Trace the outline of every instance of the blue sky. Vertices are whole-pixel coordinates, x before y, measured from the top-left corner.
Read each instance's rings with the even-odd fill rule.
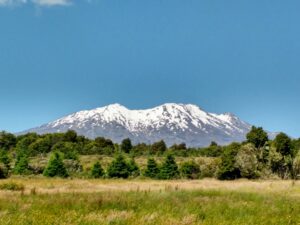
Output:
[[[89,109],[117,102],[132,109],[152,107],[166,102],[193,103],[210,112],[232,112],[248,122],[262,126],[271,131],[283,131],[295,137],[300,137],[300,87],[300,25],[300,1],[263,0],[241,1],[158,0],[154,1],[144,0],[77,0],[0,0],[0,129],[14,132],[37,126],[78,110]]]

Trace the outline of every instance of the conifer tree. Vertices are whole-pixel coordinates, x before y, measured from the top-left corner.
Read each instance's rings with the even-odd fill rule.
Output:
[[[120,154],[116,156],[116,157],[109,166],[107,172],[109,177],[124,178],[128,178],[130,174],[129,167],[129,166],[126,161],[122,154]]]
[[[135,177],[139,176],[140,175],[140,171],[138,166],[135,161],[133,157],[129,162],[128,164],[128,168],[129,170],[130,176]]]
[[[94,178],[100,178],[104,176],[104,171],[100,163],[98,162],[96,162],[93,166],[91,172],[91,177]]]
[[[25,154],[21,155],[23,156],[18,156],[15,166],[13,171],[15,174],[24,175],[29,173],[29,167],[28,156]]]
[[[62,177],[64,178],[69,176],[65,167],[63,163],[62,156],[61,158],[61,153],[57,152],[54,152],[51,157],[49,162],[43,173],[44,176],[49,177],[56,177],[54,176]]]
[[[157,164],[154,158],[149,158],[147,163],[147,167],[144,173],[144,176],[151,178],[157,178],[159,174],[159,169]]]
[[[174,179],[179,177],[179,172],[178,167],[173,156],[174,155],[168,154],[160,169],[159,178],[162,179]]]

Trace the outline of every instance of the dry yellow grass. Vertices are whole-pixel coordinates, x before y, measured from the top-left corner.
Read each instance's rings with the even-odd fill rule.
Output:
[[[5,180],[0,180],[0,184],[10,182],[19,183],[25,185],[25,194],[34,191],[37,193],[84,193],[101,192],[124,191],[153,191],[176,190],[220,190],[262,193],[270,192],[293,195],[300,195],[300,181],[282,180],[247,180],[225,181],[221,181],[213,179],[193,180],[174,180],[170,181],[148,180],[135,180],[91,179],[66,179],[54,178],[52,179],[39,177],[41,178],[12,178]],[[0,191],[2,194],[7,192]]]

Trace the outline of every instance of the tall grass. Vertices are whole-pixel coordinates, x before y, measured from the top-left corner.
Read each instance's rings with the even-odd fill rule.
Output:
[[[6,191],[0,191],[0,225],[15,224],[38,224],[45,225],[52,224],[65,225],[80,224],[84,225],[107,224],[131,224],[135,225],[146,224],[168,224],[172,225],[180,224],[227,225],[242,224],[283,225],[300,223],[300,188],[299,183],[284,182],[280,181],[268,182],[263,181],[257,182],[242,181],[224,182],[209,180],[196,182],[180,181],[173,182],[149,181],[134,181],[136,189],[115,189],[116,185],[132,185],[129,181],[118,180],[114,181],[83,181],[91,183],[84,183],[80,180],[40,179],[24,179],[25,191],[21,193]],[[85,193],[85,185],[94,185],[94,192]],[[71,186],[76,183],[81,186],[80,192],[74,192]],[[47,188],[53,192],[42,191],[47,182],[53,186]],[[107,187],[102,191],[97,193],[97,184]],[[253,188],[248,189],[247,184]],[[22,183],[22,178],[17,181]],[[193,183],[197,188],[192,188]],[[286,189],[284,193],[281,188]]]

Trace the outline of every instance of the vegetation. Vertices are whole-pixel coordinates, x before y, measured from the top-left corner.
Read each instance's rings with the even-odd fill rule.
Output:
[[[130,175],[130,167],[128,163],[126,161],[123,155],[120,154],[116,156],[116,157],[109,166],[107,172],[109,177],[112,178],[128,178]]]
[[[61,154],[58,152],[54,152],[53,155],[52,155],[47,167],[45,169],[43,173],[44,176],[49,177],[56,177],[54,176],[63,177],[67,177],[69,176],[65,167],[62,160]]]
[[[160,169],[159,176],[160,179],[175,179],[179,177],[179,172],[177,164],[173,156],[174,155],[168,154]]]
[[[246,141],[242,143],[233,143],[223,147],[212,141],[209,147],[199,148],[190,148],[184,143],[175,144],[169,147],[161,140],[151,144],[141,143],[134,145],[129,138],[124,139],[121,144],[114,143],[110,140],[102,137],[91,140],[82,136],[71,130],[64,133],[60,133],[39,135],[34,133],[16,136],[6,132],[0,132],[0,178],[7,178],[14,174],[23,176],[28,175],[37,175],[42,174],[49,177],[59,176],[64,177],[98,178],[102,177],[111,178],[127,178],[148,177],[154,179],[176,179],[180,178],[191,179],[196,179],[208,177],[213,177],[223,180],[230,180],[240,178],[254,179],[263,178],[300,179],[300,139],[292,139],[284,133],[278,134],[274,140],[269,140],[267,133],[260,127],[253,127],[246,137]],[[82,159],[90,159],[87,163]]]
[[[16,191],[24,191],[25,187],[23,184],[14,182],[6,182],[8,183],[4,183],[0,184],[0,190]]]
[[[180,170],[181,172],[182,177],[189,179],[198,179],[200,176],[200,168],[198,164],[194,161],[188,161],[183,163]]]
[[[157,164],[154,158],[149,158],[147,163],[147,167],[144,173],[145,178],[146,177],[153,178],[153,179],[158,178],[159,173],[159,169]]]
[[[93,166],[91,170],[91,177],[94,178],[100,178],[104,176],[104,171],[100,163],[98,162],[96,162]]]
[[[0,225],[23,224],[41,225],[60,224],[76,225],[81,224],[87,225],[102,224],[129,224],[134,225],[147,224],[152,225],[175,224],[211,225],[220,224],[224,225],[243,224],[277,225],[282,224],[299,224],[300,218],[300,200],[299,193],[300,183],[288,181],[231,181],[225,182],[213,180],[186,181],[109,180],[94,179],[90,180],[66,179],[20,178],[0,181],[0,187],[6,187],[1,190],[0,201],[1,210]],[[21,185],[20,188],[16,188],[16,184]],[[11,182],[15,185],[7,185]]]

